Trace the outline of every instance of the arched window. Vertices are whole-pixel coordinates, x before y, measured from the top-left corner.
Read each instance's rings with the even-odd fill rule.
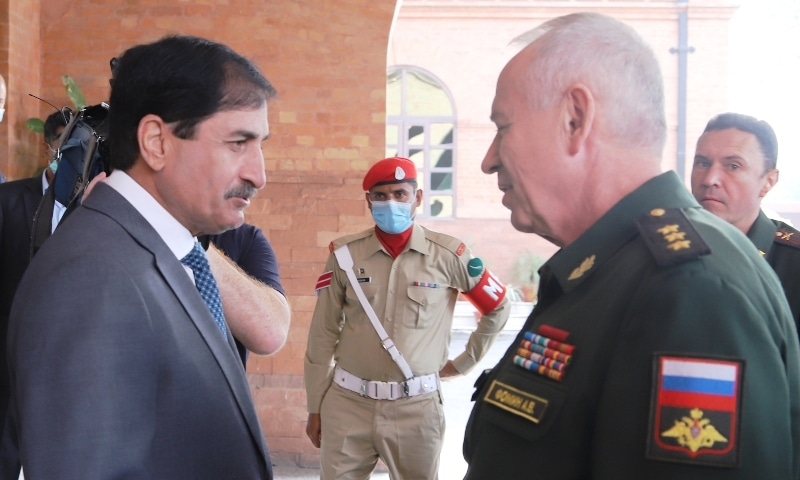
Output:
[[[412,66],[396,66],[389,69],[387,76],[387,106],[386,147],[387,157],[397,155],[411,158],[417,167],[419,188],[423,189],[424,195],[421,216],[443,218],[455,218],[455,114],[452,98],[438,79],[430,73]]]

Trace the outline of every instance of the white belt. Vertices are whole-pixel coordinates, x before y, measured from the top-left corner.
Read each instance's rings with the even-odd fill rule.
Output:
[[[395,400],[419,395],[432,392],[438,390],[438,383],[437,374],[432,374],[414,377],[403,382],[389,382],[373,381],[363,380],[338,366],[335,368],[333,380],[336,384],[346,389],[357,393],[362,396],[378,400]]]

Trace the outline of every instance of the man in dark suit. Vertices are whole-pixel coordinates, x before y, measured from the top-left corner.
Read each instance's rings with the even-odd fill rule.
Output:
[[[0,419],[5,418],[9,392],[8,373],[6,366],[6,339],[7,327],[12,301],[20,280],[29,263],[29,248],[32,220],[37,207],[43,195],[43,177],[38,175],[34,177],[8,182],[0,185],[0,265],[0,332],[0,380]]]
[[[119,61],[110,96],[109,138],[113,171],[40,249],[20,284],[9,321],[10,410],[26,479],[51,478],[272,478],[270,460],[246,380],[221,310],[214,279],[202,265],[205,257],[194,236],[221,232],[242,224],[244,207],[266,182],[261,144],[269,135],[267,101],[275,91],[255,66],[224,45],[193,37],[174,36],[127,50]]]
[[[53,160],[52,150],[56,148],[58,139],[66,124],[63,115],[58,111],[47,118],[44,128],[44,142],[48,150],[48,163],[43,172],[32,177],[0,185],[0,266],[0,343],[0,433],[3,432],[9,396],[9,386],[6,353],[7,327],[12,301],[18,285],[29,262],[29,254],[33,217],[47,187],[52,180],[56,165]],[[18,470],[16,453],[3,450],[0,454],[0,478],[5,476],[14,477]]]

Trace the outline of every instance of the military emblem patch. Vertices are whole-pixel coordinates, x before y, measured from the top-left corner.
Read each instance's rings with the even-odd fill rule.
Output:
[[[735,467],[739,460],[738,434],[744,362],[709,358],[670,356],[656,356],[654,368],[655,373],[651,402],[652,406],[647,445],[647,457],[657,460],[725,467]]]
[[[477,257],[469,260],[467,267],[469,276],[476,277],[482,274],[484,270],[484,266],[482,261]]]

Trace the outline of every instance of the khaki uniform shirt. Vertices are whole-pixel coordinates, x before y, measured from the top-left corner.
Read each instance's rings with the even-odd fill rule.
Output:
[[[395,260],[386,251],[375,234],[374,228],[335,240],[331,249],[347,244],[354,261],[354,272],[365,294],[389,336],[394,342],[416,376],[437,373],[447,362],[454,308],[459,292],[471,291],[482,277],[469,275],[467,264],[473,255],[462,242],[450,236],[434,232],[415,224],[407,246]],[[384,349],[344,272],[332,253],[327,260],[325,271],[333,271],[330,285],[320,289],[309,332],[305,364],[305,380],[309,412],[318,413],[323,396],[330,386],[335,363],[362,379],[380,381],[404,381],[403,373]],[[505,297],[495,309],[482,317],[475,332],[471,334],[464,351],[454,359],[455,367],[464,374],[483,357],[507,321],[510,305]]]

